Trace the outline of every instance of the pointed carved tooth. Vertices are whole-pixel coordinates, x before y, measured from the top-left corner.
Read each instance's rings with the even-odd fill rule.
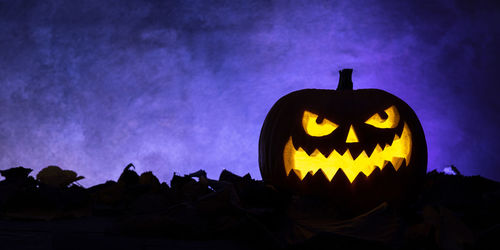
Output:
[[[391,161],[392,165],[393,165],[395,170],[397,171],[400,167],[403,161],[403,158],[397,157],[393,157]]]
[[[408,166],[410,161],[411,154],[406,154],[405,158],[404,156],[405,161],[405,165]]]
[[[304,180],[302,179],[306,176],[304,174],[304,177],[299,169],[293,169],[293,170],[295,173],[300,179],[300,180]]]
[[[339,168],[335,166],[330,167],[325,169],[322,169],[322,171],[328,180],[331,181],[334,176],[337,172]]]
[[[344,168],[342,168],[345,174],[351,183],[353,182],[356,177],[359,173],[359,170],[355,169],[351,166],[350,167]]]
[[[330,154],[328,157],[328,159],[333,160],[333,159],[337,159],[341,157],[341,155],[334,149]]]
[[[373,171],[375,167],[371,160],[368,156],[365,151],[361,151],[363,152],[354,160],[354,164],[359,171],[360,172],[362,172],[367,176]]]
[[[345,160],[353,160],[353,158],[348,148],[342,156]]]
[[[317,149],[316,148],[310,156],[313,157],[320,157],[325,158],[325,156]]]
[[[371,174],[375,169],[376,168],[378,167],[374,165],[368,165],[362,170],[360,171],[363,172],[366,176],[370,176]]]
[[[325,158],[329,158],[332,153],[334,150],[333,148],[332,151],[331,149],[328,153],[328,151],[324,152],[320,151],[323,155]]]
[[[390,161],[385,160],[381,169],[382,170],[389,162]]]
[[[381,156],[384,160],[389,161],[392,159],[393,153],[393,147],[389,146],[391,145],[386,144],[382,152],[381,151]]]
[[[366,151],[367,156],[370,157],[371,157],[372,154],[376,153],[376,150],[375,149],[378,144],[376,144],[374,148],[370,151]]]
[[[393,140],[393,143],[400,140],[400,138],[396,133]]]
[[[310,174],[312,175],[316,174],[316,173],[320,168],[321,167],[314,166],[310,166],[308,172],[312,173]]]
[[[371,156],[370,157],[370,162],[374,163],[373,164],[381,169],[384,165],[384,160],[383,150],[379,144],[377,144]]]
[[[356,161],[362,163],[360,162],[364,162],[368,161],[368,157],[369,158],[365,151],[364,150],[354,159],[355,163]]]
[[[406,156],[404,159],[403,157],[405,164],[406,168],[409,164],[409,161],[406,160]]]

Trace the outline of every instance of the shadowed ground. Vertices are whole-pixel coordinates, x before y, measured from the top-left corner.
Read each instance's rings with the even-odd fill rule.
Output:
[[[496,249],[493,244],[500,233],[500,183],[477,176],[465,177],[455,168],[455,175],[446,175],[435,171],[428,173],[422,193],[414,203],[401,207],[385,203],[359,214],[350,213],[332,206],[333,202],[321,197],[295,195],[278,191],[271,186],[255,180],[248,175],[241,177],[224,170],[217,181],[209,179],[203,170],[184,176],[175,175],[169,185],[162,183],[150,172],[137,174],[130,163],[118,179],[87,188],[80,187],[75,181],[83,178],[72,171],[50,166],[39,172],[36,178],[29,176],[31,170],[21,167],[0,171],[5,178],[0,184],[0,240],[2,249],[251,249],[259,248],[290,249],[355,249],[360,248],[381,249]]]

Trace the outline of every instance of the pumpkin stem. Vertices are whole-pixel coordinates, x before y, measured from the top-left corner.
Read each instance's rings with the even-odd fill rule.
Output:
[[[343,69],[339,71],[339,75],[340,74],[337,90],[337,91],[342,90],[353,90],[352,74],[353,70],[354,69]]]

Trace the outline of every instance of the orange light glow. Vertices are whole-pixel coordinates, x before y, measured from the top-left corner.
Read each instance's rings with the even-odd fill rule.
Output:
[[[321,123],[317,123],[316,121],[318,117],[318,115],[308,111],[304,111],[303,117],[302,120],[302,124],[304,129],[307,134],[314,137],[318,137],[325,136],[333,132],[338,126],[338,125],[326,119],[323,119]]]
[[[399,123],[400,116],[396,107],[394,105],[390,107],[384,110],[384,111],[387,115],[387,119],[382,119],[378,113],[375,114],[368,119],[365,123],[373,126],[379,128],[395,128]]]
[[[300,147],[296,151],[293,144],[292,137],[290,137],[284,149],[283,156],[285,170],[288,176],[292,169],[301,180],[305,177],[308,172],[314,175],[320,168],[330,182],[338,170],[342,169],[351,183],[352,183],[359,173],[364,173],[367,177],[372,173],[374,169],[378,167],[382,170],[389,161],[397,171],[401,166],[404,159],[407,167],[410,161],[412,145],[411,131],[405,122],[401,138],[396,134],[391,145],[386,144],[382,146],[377,144],[371,155],[367,155],[366,151],[362,151],[355,160],[348,149],[342,156],[335,149],[327,156],[324,155],[317,149],[309,155]]]

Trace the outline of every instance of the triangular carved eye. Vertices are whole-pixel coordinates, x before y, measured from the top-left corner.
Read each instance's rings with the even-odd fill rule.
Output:
[[[325,118],[319,123],[317,122],[318,116],[318,115],[313,113],[306,110],[303,115],[302,122],[303,127],[306,133],[311,136],[316,137],[320,137],[325,136],[332,133],[338,126],[338,125],[332,122]]]
[[[384,110],[384,111],[387,116],[385,119],[383,118],[377,113],[370,117],[365,123],[375,127],[384,129],[387,128],[395,128],[399,124],[400,116],[398,111],[396,107],[394,105],[390,107]]]

